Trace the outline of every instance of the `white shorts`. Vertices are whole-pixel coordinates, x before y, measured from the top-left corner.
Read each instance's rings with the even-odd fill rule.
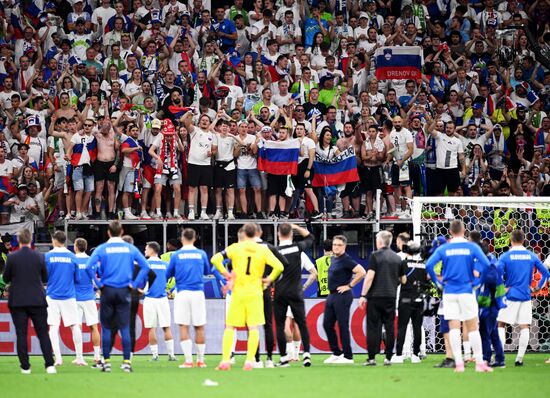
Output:
[[[289,305],[287,309],[286,317],[294,319],[291,308],[290,307]]]
[[[98,313],[97,306],[95,300],[90,300],[86,301],[77,301],[77,305],[78,315],[79,324],[82,324],[83,317],[87,326],[95,325],[99,323]]]
[[[171,323],[171,317],[169,303],[167,297],[155,298],[146,297],[143,301],[143,312],[144,328],[154,328],[159,327],[163,328],[170,327]]]
[[[179,325],[183,325],[202,326],[206,324],[206,305],[205,296],[203,291],[188,291],[184,290],[177,293],[174,300],[174,322]]]
[[[48,325],[54,326],[58,326],[61,324],[61,320],[63,320],[63,324],[67,327],[74,325],[79,324],[78,319],[78,312],[77,303],[75,298],[63,300],[58,300],[47,297],[47,302],[48,306],[47,311],[48,315],[47,320]]]
[[[532,304],[531,299],[527,301],[507,301],[507,307],[500,310],[497,319],[497,321],[512,325],[531,325],[532,321]]]
[[[447,320],[452,320],[465,321],[476,318],[478,315],[478,306],[475,294],[471,293],[451,294],[447,294],[443,293],[444,319]]]

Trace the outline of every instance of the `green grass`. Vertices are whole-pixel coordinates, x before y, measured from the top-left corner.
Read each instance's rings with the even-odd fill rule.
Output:
[[[0,357],[0,395],[7,398],[118,397],[148,398],[159,397],[241,397],[245,398],[294,397],[335,397],[443,397],[528,397],[540,394],[548,377],[550,365],[544,365],[545,355],[533,354],[526,356],[524,368],[514,368],[513,362],[514,357],[511,353],[508,357],[508,368],[495,370],[493,374],[476,374],[470,364],[464,374],[454,374],[450,369],[433,369],[433,365],[441,360],[442,356],[432,355],[420,365],[409,364],[370,368],[362,367],[365,355],[356,355],[356,365],[325,365],[321,363],[326,356],[315,355],[312,368],[302,368],[297,364],[285,369],[260,369],[245,373],[241,368],[243,359],[242,355],[230,372],[220,372],[213,370],[220,357],[216,356],[207,356],[208,369],[179,369],[176,362],[168,362],[165,355],[159,362],[147,362],[148,356],[134,357],[132,374],[125,374],[118,368],[121,361],[120,357],[113,357],[113,373],[105,374],[94,369],[70,366],[71,357],[65,357],[65,364],[58,369],[58,375],[46,375],[41,357],[32,357],[33,374],[29,375],[20,375],[17,357]],[[205,387],[201,384],[207,378],[219,383],[218,387]]]

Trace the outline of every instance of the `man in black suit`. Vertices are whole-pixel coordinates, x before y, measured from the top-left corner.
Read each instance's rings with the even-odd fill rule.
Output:
[[[40,342],[41,349],[45,360],[46,373],[52,374],[56,373],[51,342],[48,334],[47,313],[47,304],[43,284],[47,282],[47,272],[44,257],[41,253],[31,249],[32,233],[27,229],[23,229],[18,234],[20,250],[8,255],[5,270],[3,277],[5,281],[9,286],[9,293],[8,304],[16,330],[17,340],[17,351],[20,362],[21,372],[25,374],[31,374],[28,351],[27,340],[28,320],[31,319]]]

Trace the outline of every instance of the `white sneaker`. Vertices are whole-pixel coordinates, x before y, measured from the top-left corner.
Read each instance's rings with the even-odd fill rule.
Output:
[[[166,219],[172,219],[173,217],[172,213],[171,212],[167,212],[166,215]]]
[[[227,219],[228,220],[235,220],[235,216],[234,216],[233,212],[228,212]]]
[[[412,355],[411,358],[411,363],[415,364],[420,363],[422,362],[420,358],[418,356],[414,355]]]
[[[140,215],[140,218],[143,219],[149,219],[147,220],[151,219],[151,218],[147,212],[146,210],[143,210]]]
[[[404,356],[400,355],[394,355],[391,359],[391,363],[394,364],[403,364],[404,362]]]
[[[79,366],[88,366],[87,362],[82,358],[77,358],[72,361],[72,364]]]
[[[269,359],[265,361],[265,368],[275,368],[275,365],[273,361]]]
[[[138,217],[132,214],[131,211],[125,211],[124,214],[124,219],[129,220],[137,220],[138,218]]]
[[[253,368],[256,369],[263,369],[264,367],[264,363],[261,361],[256,361],[258,362],[253,362]]]
[[[31,368],[27,369],[21,369],[21,374],[31,374]]]
[[[194,210],[190,210],[188,214],[188,220],[195,220],[195,214]]]
[[[77,211],[75,218],[75,220],[82,220],[84,217],[82,213],[78,212]]]
[[[397,217],[400,219],[410,219],[412,218],[411,213],[407,210],[403,212]]]
[[[72,216],[70,212],[65,216],[65,220],[71,220],[72,218]]]
[[[150,215],[150,218],[154,220],[159,220],[163,218],[162,214],[160,213],[153,213],[153,211]]]
[[[333,362],[331,363],[336,364],[354,364],[354,359],[350,359],[346,358],[342,355],[342,356]]]
[[[57,370],[56,370],[55,366],[50,366],[46,368],[46,373],[49,374],[57,374]]]
[[[223,218],[223,213],[219,210],[218,209],[213,217],[213,220],[218,220],[222,218]],[[201,219],[203,219],[202,214],[201,212]]]
[[[344,355],[337,356],[332,354],[331,356],[323,361],[323,363],[328,364],[334,363],[337,360],[344,357],[342,356]]]
[[[207,213],[205,212],[201,212],[200,219],[203,220],[210,220],[210,219]]]

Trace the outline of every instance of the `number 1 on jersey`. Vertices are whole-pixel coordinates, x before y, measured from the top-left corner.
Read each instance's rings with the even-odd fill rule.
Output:
[[[250,271],[251,257],[249,257],[251,256],[247,257],[247,262],[246,275],[250,275]]]

